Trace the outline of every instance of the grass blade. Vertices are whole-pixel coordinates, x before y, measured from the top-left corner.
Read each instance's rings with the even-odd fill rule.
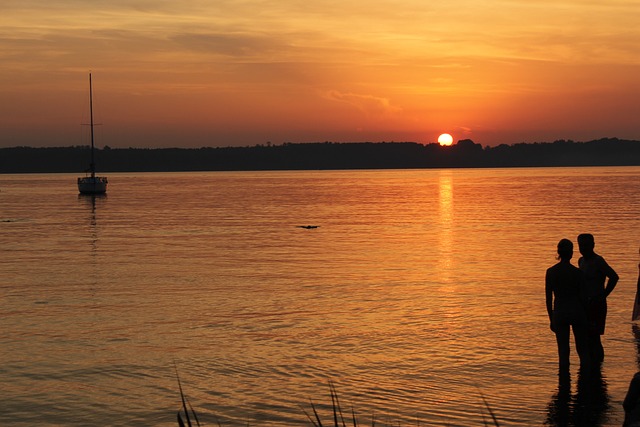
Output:
[[[495,427],[499,427],[499,423],[497,418],[486,400],[483,395],[484,394],[480,393],[481,398],[493,421]]]
[[[314,425],[314,426],[318,427],[322,427],[322,423],[315,407],[313,403],[313,402],[310,401],[311,406],[313,410],[315,417],[317,421],[317,425],[310,417],[310,419]]]
[[[179,388],[182,404],[182,406],[186,421],[186,426],[180,414],[179,410],[177,416],[178,423],[180,427],[193,427],[191,420],[189,416],[189,408],[190,408],[195,421],[198,427],[201,427],[196,413],[191,404],[185,396],[183,390],[177,369],[174,361],[174,366]],[[188,407],[187,406],[188,402]]]

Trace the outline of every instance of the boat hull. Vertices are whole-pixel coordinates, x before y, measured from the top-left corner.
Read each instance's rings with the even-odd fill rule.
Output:
[[[97,176],[93,177],[82,177],[78,178],[78,189],[81,194],[102,194],[106,193],[108,181],[106,177],[100,177]]]

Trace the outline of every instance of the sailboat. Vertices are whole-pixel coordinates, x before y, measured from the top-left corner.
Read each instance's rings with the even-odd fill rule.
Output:
[[[92,94],[92,82],[91,73],[89,73],[89,83],[90,105],[90,124],[91,146],[91,160],[89,169],[86,172],[91,174],[84,177],[80,177],[77,179],[78,189],[81,194],[105,194],[106,192],[108,182],[107,177],[101,176],[96,176],[94,156],[94,124],[93,117]]]

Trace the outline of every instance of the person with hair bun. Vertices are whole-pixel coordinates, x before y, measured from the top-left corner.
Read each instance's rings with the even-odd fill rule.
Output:
[[[570,364],[570,332],[573,332],[576,350],[580,359],[581,368],[587,368],[591,363],[589,351],[587,314],[585,306],[584,274],[570,262],[573,256],[573,243],[567,239],[561,239],[557,246],[558,263],[547,269],[545,279],[546,306],[550,322],[550,329],[555,333],[558,348],[559,368],[561,374],[568,373]]]

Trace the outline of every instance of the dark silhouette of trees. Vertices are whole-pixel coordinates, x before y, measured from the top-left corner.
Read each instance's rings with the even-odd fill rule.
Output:
[[[597,166],[640,165],[640,141],[623,140],[609,138],[585,142],[559,140],[554,142],[505,144],[494,147],[483,147],[469,139],[461,140],[447,148],[435,143],[421,144],[411,142],[349,143],[324,142],[314,143],[284,143],[280,145],[270,143],[248,147],[205,147],[197,149],[174,148],[154,149],[105,147],[96,151],[95,156],[98,170],[102,172],[159,171],[270,170],[431,168],[577,166]],[[81,173],[89,166],[89,147],[83,146],[44,148],[18,147],[0,149],[0,173]]]

